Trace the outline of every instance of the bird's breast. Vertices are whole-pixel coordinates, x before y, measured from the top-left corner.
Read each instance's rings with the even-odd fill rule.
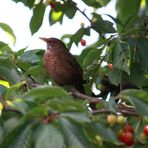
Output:
[[[82,81],[82,76],[80,72],[79,72],[77,68],[74,68],[70,62],[69,56],[68,56],[62,52],[51,51],[47,50],[44,55],[44,61],[45,67],[47,71],[51,77],[57,84],[61,85],[77,83],[81,83]]]

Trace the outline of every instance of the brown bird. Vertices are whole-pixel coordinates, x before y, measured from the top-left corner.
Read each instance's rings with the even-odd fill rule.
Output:
[[[46,42],[47,44],[47,49],[44,55],[44,61],[45,67],[48,73],[53,80],[57,85],[62,86],[67,85],[71,86],[75,88],[81,92],[84,93],[84,89],[83,84],[84,84],[83,75],[83,71],[73,55],[69,52],[64,43],[60,40],[56,38],[39,38],[42,40]]]

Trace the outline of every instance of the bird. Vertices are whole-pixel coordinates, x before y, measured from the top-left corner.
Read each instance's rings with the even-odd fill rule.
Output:
[[[83,71],[81,67],[74,56],[69,51],[66,46],[62,41],[58,39],[53,37],[49,38],[40,37],[40,39],[47,43],[47,49],[44,54],[43,61],[47,72],[51,78],[57,85],[62,86],[70,86],[75,89],[82,93],[85,93],[84,86],[85,81],[83,78]]]

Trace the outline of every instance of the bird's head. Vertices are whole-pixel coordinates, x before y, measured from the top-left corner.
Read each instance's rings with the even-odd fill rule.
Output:
[[[64,47],[65,49],[65,44],[60,40],[56,38],[47,38],[41,37],[39,38],[47,43],[47,50],[58,50]]]

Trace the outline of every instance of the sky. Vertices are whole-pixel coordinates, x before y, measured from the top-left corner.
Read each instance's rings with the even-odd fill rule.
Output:
[[[40,40],[39,41],[39,37],[54,37],[59,38],[64,34],[74,34],[80,27],[81,22],[84,22],[85,26],[89,26],[89,23],[83,15],[79,13],[76,13],[76,16],[75,16],[72,21],[65,17],[62,26],[58,23],[52,26],[50,26],[48,19],[49,12],[51,7],[47,7],[44,17],[43,23],[39,31],[32,36],[29,27],[30,20],[32,15],[32,10],[31,10],[23,5],[23,3],[15,3],[14,1],[10,0],[0,0],[0,22],[8,24],[13,30],[15,35],[16,35],[16,43],[14,47],[10,39],[6,34],[5,32],[0,29],[0,41],[7,43],[16,51],[25,47],[28,47],[28,49],[45,49],[46,47],[45,43]],[[114,17],[116,16],[115,7],[115,0],[111,0],[110,4],[98,10],[98,14],[109,14],[113,16]],[[74,0],[77,4],[77,5],[82,11],[85,10],[85,12],[90,18],[91,16],[92,9],[86,6],[82,1],[78,0]],[[85,41],[86,39],[87,45],[88,45],[92,43],[97,39],[97,35],[95,31],[91,31],[91,35],[88,37],[89,36],[84,36]],[[71,52],[74,54],[79,54],[84,47],[80,45],[78,47],[74,45],[75,46],[72,46]],[[104,20],[105,19],[109,19],[110,20],[108,16],[103,15]]]

